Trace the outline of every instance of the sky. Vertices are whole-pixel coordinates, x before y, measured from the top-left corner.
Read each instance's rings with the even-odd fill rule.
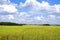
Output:
[[[60,24],[60,0],[0,0],[0,22],[13,22],[21,24],[26,24],[24,23],[29,24]]]

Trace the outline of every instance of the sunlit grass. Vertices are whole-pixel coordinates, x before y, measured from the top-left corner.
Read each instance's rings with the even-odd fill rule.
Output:
[[[60,40],[60,26],[44,26],[32,25],[25,25],[23,26],[0,26],[0,40]]]

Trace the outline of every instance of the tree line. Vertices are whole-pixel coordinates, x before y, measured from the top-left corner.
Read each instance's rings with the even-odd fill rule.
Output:
[[[5,25],[12,26],[16,25],[20,26],[27,25],[39,25],[46,26],[50,26],[50,24],[21,24],[9,22],[0,22],[0,25]]]
[[[19,25],[17,26],[27,25],[25,24],[21,24],[9,22],[0,22],[0,25],[6,25],[10,26]]]

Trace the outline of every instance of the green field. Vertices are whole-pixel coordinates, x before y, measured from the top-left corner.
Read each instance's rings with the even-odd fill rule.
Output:
[[[44,26],[32,25],[25,25],[23,26],[0,26],[0,40],[60,40],[60,26]]]

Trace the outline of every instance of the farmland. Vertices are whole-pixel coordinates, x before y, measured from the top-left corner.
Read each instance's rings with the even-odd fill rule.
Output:
[[[60,26],[45,26],[33,25],[25,25],[23,26],[0,26],[0,40],[60,40]]]

